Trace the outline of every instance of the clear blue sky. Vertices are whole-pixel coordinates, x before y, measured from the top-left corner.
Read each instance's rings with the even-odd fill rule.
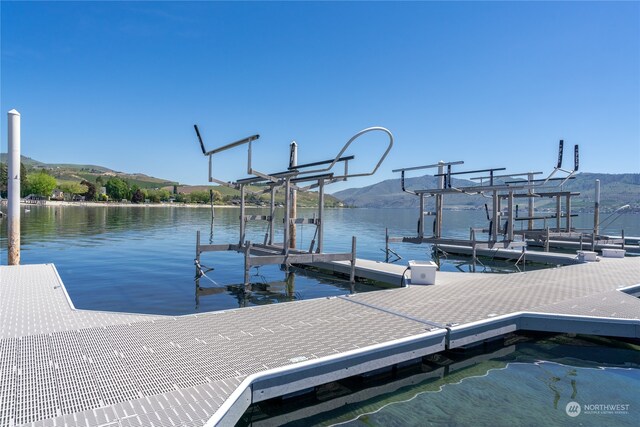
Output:
[[[262,134],[255,146],[254,167],[267,172],[282,170],[287,164],[289,141],[298,140],[300,163],[333,157],[349,137],[362,128],[376,125],[390,128],[397,140],[393,150],[376,177],[351,181],[330,191],[396,177],[391,169],[443,161],[464,160],[468,169],[508,166],[511,172],[538,170],[549,172],[555,161],[558,139],[581,146],[581,170],[591,172],[640,172],[640,2],[491,2],[485,3],[387,2],[318,3],[226,2],[1,2],[1,65],[2,151],[7,151],[6,112],[15,107],[22,115],[22,153],[41,161],[56,163],[93,163],[128,172],[139,172],[191,184],[207,183],[207,163],[198,146],[192,126],[198,122],[209,149],[254,133]],[[220,158],[215,171],[224,179],[244,177],[244,150]],[[383,148],[383,139],[370,137],[354,150],[362,172]]]

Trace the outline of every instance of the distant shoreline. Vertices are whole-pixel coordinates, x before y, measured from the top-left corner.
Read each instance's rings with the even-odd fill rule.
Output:
[[[203,203],[199,204],[193,203],[183,203],[177,202],[171,203],[167,202],[153,203],[141,203],[103,202],[73,202],[67,201],[49,200],[33,202],[27,202],[22,198],[21,203],[22,207],[36,206],[55,207],[103,207],[107,208],[116,207],[151,208],[203,208],[210,209],[212,205]],[[221,208],[225,209],[232,208],[240,209],[240,205],[214,205],[214,208]],[[246,203],[245,208],[269,209],[269,206],[259,206]],[[344,207],[329,207],[325,206],[325,209],[344,209]],[[6,205],[7,200],[2,198],[0,205]],[[315,208],[312,206],[298,206],[298,208]],[[282,206],[276,206],[276,208],[282,208]]]
[[[28,203],[21,199],[21,206],[27,207],[30,206],[38,206],[69,207],[103,207],[107,208],[112,207],[157,208],[155,207],[170,208],[205,208],[210,209],[211,205],[206,204],[167,203],[165,202],[157,203],[139,203],[103,202],[75,202],[51,200],[44,201],[44,205],[40,202],[36,203]],[[240,206],[230,205],[214,205],[214,208],[235,208]],[[6,203],[6,199],[2,199],[2,204]],[[253,206],[247,205],[248,208],[258,207],[257,206]]]

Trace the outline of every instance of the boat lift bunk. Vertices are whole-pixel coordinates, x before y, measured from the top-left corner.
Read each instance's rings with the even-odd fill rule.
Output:
[[[209,158],[209,182],[240,190],[240,215],[239,238],[237,242],[224,244],[202,244],[198,230],[196,240],[196,275],[204,273],[200,264],[201,254],[205,252],[226,251],[235,251],[244,254],[244,285],[246,290],[250,284],[249,272],[251,267],[271,264],[280,265],[307,264],[336,261],[350,261],[350,280],[353,285],[355,280],[356,238],[352,237],[351,253],[324,253],[324,206],[325,186],[340,181],[345,181],[350,178],[368,176],[375,174],[393,146],[393,136],[388,129],[381,127],[371,127],[362,130],[351,137],[333,159],[297,165],[292,152],[287,170],[274,173],[264,173],[252,168],[252,143],[259,139],[259,135],[254,135],[209,151],[206,150],[198,125],[194,126],[203,154]],[[349,163],[355,157],[343,155],[353,142],[364,134],[376,131],[383,132],[390,138],[387,147],[373,168],[368,172],[357,173],[349,172]],[[249,177],[232,181],[226,181],[214,176],[213,155],[247,144],[247,173]],[[317,188],[318,202],[317,212],[310,218],[290,218],[292,203],[291,190],[307,191]],[[249,185],[260,185],[267,188],[257,193],[270,193],[270,205],[269,215],[246,215],[246,200]],[[316,226],[315,233],[308,250],[298,250],[290,247],[290,226],[309,223]],[[275,217],[275,196],[278,191],[283,191],[285,195],[283,229],[283,242],[274,242],[276,224]],[[268,229],[261,243],[256,243],[246,239],[247,221],[267,221]],[[342,171],[336,171],[338,163],[343,166]]]
[[[573,170],[562,169],[563,141],[560,141],[557,165],[548,177],[540,179],[534,179],[543,172],[531,172],[512,174],[496,174],[507,168],[492,168],[468,171],[454,171],[452,167],[464,164],[463,161],[446,162],[442,161],[429,165],[397,169],[392,172],[400,172],[402,191],[419,197],[417,236],[393,237],[386,230],[385,243],[386,261],[389,262],[390,254],[395,254],[389,247],[389,243],[400,242],[420,244],[427,243],[436,246],[455,246],[472,247],[474,254],[476,249],[493,249],[524,250],[527,238],[534,236],[548,236],[554,233],[563,233],[572,232],[571,218],[577,215],[571,214],[571,197],[581,194],[565,191],[537,191],[541,189],[548,189],[553,184],[560,186],[573,178],[578,169],[578,145],[574,147],[575,166]],[[442,234],[444,198],[447,194],[479,195],[491,199],[491,209],[485,204],[489,226],[486,230],[471,228],[469,240],[444,238]],[[407,189],[405,183],[406,172],[437,168],[438,187],[428,189]],[[556,214],[544,216],[535,216],[535,199],[541,197],[556,197]],[[471,186],[453,186],[452,176],[484,173],[484,175],[469,178],[479,184]],[[513,202],[520,198],[527,198],[529,214],[525,217],[518,216],[518,206]],[[546,226],[541,229],[535,229],[535,220],[555,219],[556,231]],[[425,235],[425,217],[428,215],[434,216],[432,236]],[[435,197],[435,212],[425,212],[425,202],[427,197]],[[527,231],[518,231],[514,225],[518,221],[527,221]],[[566,214],[561,213],[561,198],[566,198]],[[502,204],[505,199],[507,204],[506,212],[503,212]],[[560,218],[565,218],[564,228],[561,227]],[[486,240],[480,238],[484,233],[488,234]],[[501,220],[505,217],[504,226],[501,228]],[[562,171],[564,176],[553,176]]]

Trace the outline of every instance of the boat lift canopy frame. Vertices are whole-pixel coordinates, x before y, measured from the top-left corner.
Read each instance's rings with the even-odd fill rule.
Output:
[[[556,219],[556,230],[561,233],[560,219],[566,218],[565,231],[571,231],[571,218],[576,215],[571,214],[571,197],[580,194],[570,192],[536,193],[537,188],[547,188],[550,181],[561,181],[558,186],[562,186],[567,181],[575,178],[579,163],[578,144],[574,148],[574,170],[561,169],[564,143],[561,139],[559,146],[558,161],[550,175],[543,179],[533,179],[543,172],[532,172],[496,175],[496,172],[506,170],[506,168],[492,168],[468,171],[454,172],[451,167],[464,164],[464,161],[440,162],[423,166],[403,168],[392,170],[401,173],[401,187],[404,192],[418,196],[420,200],[417,233],[416,237],[390,237],[386,235],[386,247],[387,261],[389,257],[389,242],[396,242],[446,244],[452,245],[493,247],[500,244],[506,248],[523,247],[525,242],[515,242],[514,222],[520,220],[528,220],[528,232],[534,231],[533,224],[536,219]],[[481,195],[492,199],[492,216],[489,218],[489,208],[485,205],[490,226],[488,231],[489,235],[487,241],[476,240],[476,230],[472,229],[470,239],[444,239],[442,235],[442,219],[445,194]],[[437,188],[419,189],[407,189],[405,179],[405,172],[438,167],[438,173],[433,175],[439,178]],[[557,215],[543,218],[534,216],[534,199],[541,197],[556,197]],[[470,178],[479,181],[478,185],[457,187],[453,185],[452,176],[487,172],[489,174]],[[514,213],[514,198],[528,198],[530,215],[525,218],[515,218]],[[503,240],[499,241],[500,232],[501,200],[507,199],[507,219],[504,229]],[[435,215],[432,237],[425,237],[424,215]],[[425,197],[435,197],[435,212],[425,212]],[[501,178],[515,178],[521,176],[527,178],[498,183],[494,180]],[[561,214],[561,197],[566,199],[567,214]],[[553,177],[557,172],[565,172],[567,176]],[[484,194],[491,193],[491,197]]]
[[[240,190],[240,221],[239,240],[237,244],[201,245],[198,232],[196,250],[196,263],[199,263],[201,253],[209,251],[222,251],[231,250],[245,253],[245,285],[248,285],[248,272],[251,266],[270,264],[309,264],[320,262],[347,260],[351,262],[351,281],[354,281],[355,268],[356,238],[352,237],[352,249],[350,253],[328,254],[323,252],[324,224],[324,187],[329,184],[355,177],[369,176],[375,174],[393,146],[393,136],[388,129],[381,127],[372,127],[361,130],[350,138],[334,158],[326,160],[298,165],[290,163],[286,171],[271,173],[262,173],[252,168],[252,142],[258,139],[260,135],[254,135],[222,146],[213,150],[207,151],[198,127],[194,127],[204,156],[209,156],[209,181]],[[348,165],[355,156],[343,156],[346,151],[356,139],[365,134],[373,131],[381,131],[389,137],[389,142],[385,150],[373,168],[369,172],[350,173]],[[247,174],[253,176],[233,181],[226,181],[213,176],[213,155],[245,144],[248,144],[247,159]],[[304,191],[318,188],[318,212],[311,218],[290,218],[291,189]],[[268,186],[267,190],[259,192],[270,192],[270,215],[246,215],[246,186],[251,184]],[[316,232],[307,252],[292,250],[289,246],[289,226],[297,224],[315,224]],[[283,227],[283,242],[280,246],[274,242],[275,214],[275,195],[278,190],[284,190],[285,204]],[[246,239],[246,222],[251,220],[262,220],[270,223],[262,245],[253,244]],[[333,170],[337,163],[343,163],[345,169],[337,174]],[[303,182],[308,185],[302,187]]]

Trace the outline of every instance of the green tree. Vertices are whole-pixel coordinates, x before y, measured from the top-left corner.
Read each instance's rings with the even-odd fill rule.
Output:
[[[145,194],[143,190],[139,188],[136,188],[133,192],[131,197],[131,201],[134,203],[140,203],[144,202],[145,198]]]
[[[147,196],[150,200],[151,202],[158,203],[164,201],[168,201],[171,196],[171,194],[168,190],[162,189],[157,189],[155,190],[149,190],[147,194]]]
[[[86,193],[88,189],[86,185],[76,182],[68,181],[70,182],[65,182],[60,184],[60,188],[65,194],[69,195],[69,199],[73,199],[74,196]]]
[[[84,181],[81,181],[81,184],[87,187],[87,192],[83,193],[85,197],[85,200],[90,201],[92,201],[96,199],[96,185],[86,180],[82,180]]]
[[[8,182],[8,168],[7,164],[3,163],[0,163],[0,196],[5,197],[6,197]]]
[[[0,196],[7,197],[8,187],[8,163],[0,163]],[[23,163],[21,163],[20,176],[21,174],[21,196],[27,195],[26,190],[26,186],[28,185],[27,170]]]
[[[105,183],[107,194],[112,200],[119,201],[123,199],[129,200],[131,192],[128,183],[124,180],[120,178],[116,177],[112,177]]]
[[[27,175],[27,184],[24,188],[28,194],[33,194],[46,197],[49,197],[58,184],[55,178],[44,171],[38,172]]]
[[[189,196],[189,200],[193,203],[209,203],[210,196],[208,191],[193,191],[187,196]]]

